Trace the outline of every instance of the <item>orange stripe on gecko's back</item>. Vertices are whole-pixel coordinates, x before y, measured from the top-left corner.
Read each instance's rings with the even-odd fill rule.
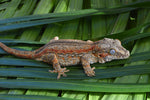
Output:
[[[39,53],[35,54],[35,57],[39,57],[46,53],[50,53],[63,54],[67,54],[78,53],[78,54],[82,53],[86,53],[93,50],[93,47],[86,49],[82,48],[84,49],[77,49],[71,50],[73,49],[68,50],[67,48],[67,50],[57,49],[59,48],[55,49],[57,48],[52,48],[48,49],[48,48]]]

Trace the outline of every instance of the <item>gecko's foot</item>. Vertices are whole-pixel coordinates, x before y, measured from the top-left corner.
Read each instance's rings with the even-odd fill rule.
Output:
[[[49,70],[49,72],[54,73],[58,73],[57,79],[60,79],[61,75],[65,77],[68,76],[64,73],[67,72],[68,72],[70,71],[65,68],[62,68],[58,70]]]
[[[86,75],[90,77],[95,76],[95,70],[94,72],[95,67],[92,68],[90,67],[86,68],[85,71]]]

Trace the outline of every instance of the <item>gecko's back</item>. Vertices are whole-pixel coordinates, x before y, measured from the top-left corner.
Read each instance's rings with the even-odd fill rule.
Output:
[[[92,49],[93,43],[92,41],[90,42],[79,40],[66,39],[63,39],[59,40],[52,40],[47,44],[40,48],[35,51],[35,55],[37,56],[41,56],[41,54],[48,53],[64,54],[76,54],[87,53],[91,51]]]

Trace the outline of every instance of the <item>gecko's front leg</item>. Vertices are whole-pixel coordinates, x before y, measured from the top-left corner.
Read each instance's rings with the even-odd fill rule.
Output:
[[[81,62],[83,66],[85,72],[87,76],[91,76],[89,77],[95,76],[95,70],[94,72],[95,67],[91,68],[89,61],[88,62],[88,57],[87,56],[83,56],[81,59]]]
[[[49,72],[54,73],[58,73],[57,79],[59,79],[61,76],[62,74],[64,77],[68,76],[64,73],[70,71],[65,68],[61,68],[61,67],[57,58],[55,54],[48,54],[43,57],[43,61],[48,63],[52,63],[54,70],[49,70]]]

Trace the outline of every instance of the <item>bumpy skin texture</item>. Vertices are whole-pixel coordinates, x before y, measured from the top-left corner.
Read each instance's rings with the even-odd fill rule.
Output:
[[[70,71],[65,68],[61,68],[61,66],[68,66],[73,65],[82,64],[84,70],[87,76],[95,76],[95,72],[94,71],[95,67],[91,68],[90,65],[90,64],[97,63],[95,62],[103,63],[116,59],[125,59],[129,57],[130,55],[129,51],[122,47],[121,42],[117,39],[113,39],[105,38],[102,40],[101,40],[94,42],[89,40],[87,41],[78,40],[68,39],[61,39],[60,41],[58,37],[53,38],[55,39],[50,40],[50,42],[42,47],[36,50],[32,51],[21,51],[13,49],[12,49],[8,47],[2,43],[0,43],[0,47],[6,51],[7,52],[18,57],[26,58],[30,59],[34,59],[36,60],[45,62],[53,65],[54,70],[50,70],[48,71],[54,73],[52,72],[58,73],[57,79],[58,79],[62,76],[60,75],[66,76],[65,72],[66,72]]]

